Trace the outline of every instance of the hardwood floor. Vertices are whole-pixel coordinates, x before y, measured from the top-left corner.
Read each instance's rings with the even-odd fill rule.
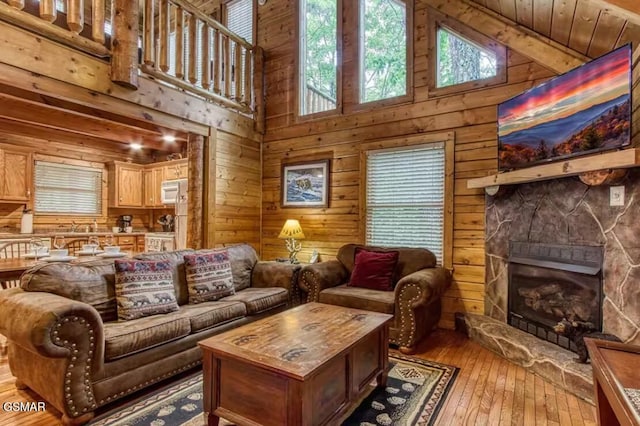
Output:
[[[576,397],[488,351],[461,334],[450,331],[438,330],[421,343],[417,356],[460,367],[459,374],[435,424],[444,426],[457,425],[572,425],[596,425],[594,406]],[[2,409],[2,403],[40,401],[39,396],[33,392],[15,390],[13,379],[6,362],[0,363],[0,426],[17,425],[45,426],[59,424],[60,413],[48,406],[46,412],[17,413],[7,412]]]

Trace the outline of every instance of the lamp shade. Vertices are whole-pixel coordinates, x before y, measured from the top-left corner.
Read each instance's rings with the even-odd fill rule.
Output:
[[[305,237],[298,220],[292,219],[287,219],[278,237],[282,239],[292,238],[297,239],[304,239]]]

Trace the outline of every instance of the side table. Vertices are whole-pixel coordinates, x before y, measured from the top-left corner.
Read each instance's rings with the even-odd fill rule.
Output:
[[[640,371],[637,367],[640,363],[640,346],[608,341],[585,338],[586,345],[590,355],[593,372],[595,396],[597,409],[598,425],[640,425]]]

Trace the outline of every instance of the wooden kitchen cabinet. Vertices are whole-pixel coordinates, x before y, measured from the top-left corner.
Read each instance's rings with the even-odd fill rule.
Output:
[[[127,163],[113,162],[108,164],[109,178],[109,207],[144,207],[143,175],[144,166],[135,164]]]
[[[147,166],[144,170],[144,203],[145,207],[162,207],[163,205],[161,199],[161,186],[164,176],[164,167],[151,167]]]
[[[168,163],[164,163],[164,180],[169,180],[184,179],[188,178],[188,159],[182,159],[180,160],[175,160]]]
[[[31,184],[33,165],[32,153],[24,151],[7,149],[0,149],[0,200],[11,202],[28,202],[31,198]]]

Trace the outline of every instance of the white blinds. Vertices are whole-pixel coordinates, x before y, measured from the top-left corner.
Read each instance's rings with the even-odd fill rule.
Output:
[[[35,212],[43,214],[60,213],[93,215],[102,213],[102,169],[98,169],[40,161],[35,162]]]
[[[366,207],[366,244],[391,247],[420,247],[427,248],[435,254],[440,264],[442,264],[443,242],[445,153],[443,142],[410,149],[373,151],[369,152],[367,158]]]
[[[253,0],[232,0],[226,4],[226,24],[227,28],[253,45]]]

